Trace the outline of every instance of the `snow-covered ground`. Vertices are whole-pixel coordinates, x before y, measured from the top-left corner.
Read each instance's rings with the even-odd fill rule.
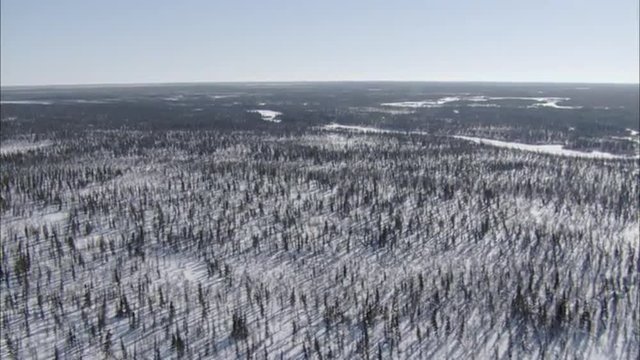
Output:
[[[35,150],[45,148],[53,145],[53,142],[49,140],[35,141],[35,142],[23,140],[5,140],[0,143],[0,155],[6,155],[26,152],[31,150]]]
[[[392,102],[379,104],[382,106],[392,107],[409,108],[424,108],[441,107],[445,104],[452,102],[463,101],[485,101],[484,99],[480,100],[475,100],[479,97],[469,97],[447,96],[434,100],[412,101]]]
[[[175,95],[162,98],[164,100],[172,102],[175,102],[180,101],[184,99],[184,95],[180,94]]]
[[[407,108],[432,108],[441,107],[448,103],[457,102],[467,102],[466,106],[477,107],[497,107],[500,105],[491,103],[491,101],[510,100],[522,100],[536,102],[528,107],[530,108],[549,107],[557,109],[580,109],[582,106],[574,106],[558,105],[562,102],[569,101],[571,98],[555,97],[495,97],[479,95],[464,95],[462,96],[450,96],[444,97],[434,100],[410,101],[383,103],[380,106]]]
[[[411,108],[391,107],[355,107],[349,109],[356,112],[371,113],[381,113],[393,115],[400,115],[411,114],[415,112],[415,110]]]
[[[176,337],[185,341],[184,358],[366,358],[454,359],[478,358],[519,359],[538,358],[637,358],[637,339],[634,334],[639,295],[636,271],[638,228],[637,206],[638,187],[631,162],[580,161],[569,157],[540,157],[518,151],[494,151],[487,147],[470,146],[449,137],[385,136],[404,132],[365,126],[333,124],[294,136],[241,132],[93,132],[89,141],[56,138],[56,145],[74,149],[66,156],[11,158],[6,160],[12,173],[0,188],[2,249],[0,358],[55,358],[180,358]],[[119,157],[85,150],[96,142],[110,144],[115,137],[135,146]],[[233,335],[238,315],[245,321],[246,335]]]
[[[344,131],[364,133],[383,134],[409,134],[426,135],[426,132],[414,131],[404,131],[384,129],[377,128],[373,127],[354,125],[345,125],[334,123],[323,126],[319,128],[322,130],[329,131]]]
[[[262,120],[270,122],[278,123],[282,121],[278,117],[283,114],[282,113],[277,111],[260,109],[255,109],[257,110],[248,110],[248,112],[257,113],[262,117]]]
[[[51,101],[35,100],[0,100],[0,105],[5,104],[27,105],[51,105],[52,103]]]
[[[475,143],[511,149],[547,154],[563,156],[604,159],[636,159],[640,156],[631,156],[619,155],[598,151],[586,152],[568,149],[565,149],[563,145],[554,144],[546,145],[536,145],[513,142],[509,142],[483,138],[457,135],[453,138],[470,141]]]

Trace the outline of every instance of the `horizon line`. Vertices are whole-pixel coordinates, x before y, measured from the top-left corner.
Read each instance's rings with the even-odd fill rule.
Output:
[[[6,85],[0,84],[0,89],[52,88],[69,88],[124,87],[164,86],[179,85],[248,84],[292,84],[315,83],[441,83],[461,83],[484,84],[548,84],[591,85],[640,85],[640,82],[606,82],[594,81],[590,82],[584,81],[543,81],[521,80],[242,80],[220,81],[204,81],[183,81],[131,82],[116,82],[94,83],[65,83],[43,84],[14,84]]]

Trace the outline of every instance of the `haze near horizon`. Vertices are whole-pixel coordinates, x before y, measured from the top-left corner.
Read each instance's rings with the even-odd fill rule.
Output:
[[[289,0],[263,2],[247,1],[191,1],[179,4],[167,1],[142,1],[131,3],[121,0],[99,3],[72,0],[55,2],[4,0],[1,6],[1,86],[71,84],[268,81],[451,81],[637,83],[639,78],[638,2],[629,0],[599,1],[543,1],[530,3],[495,0],[482,2],[356,1],[344,3],[333,0],[308,4]]]

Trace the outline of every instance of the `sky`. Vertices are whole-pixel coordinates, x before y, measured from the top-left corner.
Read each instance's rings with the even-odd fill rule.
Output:
[[[370,80],[421,81],[489,81],[639,83],[639,0],[421,0],[315,0],[189,0],[181,1],[149,0],[1,0],[0,11],[0,82],[2,86],[25,85],[252,81],[349,81]]]

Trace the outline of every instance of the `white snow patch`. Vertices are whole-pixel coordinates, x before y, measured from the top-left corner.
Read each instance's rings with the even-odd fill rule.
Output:
[[[162,280],[176,283],[180,283],[184,281],[189,281],[194,283],[200,281],[202,281],[207,278],[207,271],[205,265],[193,260],[176,256],[167,256],[161,258],[158,270]]]
[[[640,132],[632,129],[627,128],[629,129],[625,129],[630,133],[631,136],[638,136],[640,133]]]
[[[360,126],[350,125],[345,125],[333,123],[319,128],[322,130],[331,131],[346,131],[364,133],[387,134],[411,134],[426,135],[426,132],[414,131],[401,131],[395,130],[381,129],[373,127]]]
[[[39,105],[51,105],[52,103],[51,101],[33,100],[2,100],[1,99],[0,104],[9,104],[24,105],[28,104]]]
[[[393,115],[412,114],[416,111],[409,108],[395,108],[373,107],[354,107],[349,109],[356,112],[371,113],[381,113]]]
[[[59,211],[54,207],[50,207],[45,209],[31,211],[15,216],[5,213],[2,217],[2,226],[0,226],[0,233],[3,239],[8,237],[10,233],[16,234],[21,232],[25,227],[34,228],[39,228],[45,225],[48,226],[54,226],[63,224],[69,217],[69,213],[65,211]]]
[[[68,218],[68,214],[69,213],[60,211],[58,212],[49,213],[41,216],[41,223],[51,224],[61,222],[67,219]]]
[[[466,105],[469,107],[479,107],[492,108],[496,108],[500,107],[500,105],[491,103],[473,103]]]
[[[70,102],[80,104],[107,104],[113,102],[113,100],[93,100],[79,99],[75,99],[73,100],[67,100]]]
[[[179,95],[181,94],[173,96],[163,98],[164,100],[173,102],[182,100],[184,97],[184,95]]]
[[[53,145],[53,142],[50,140],[44,140],[42,141],[33,142],[27,141],[3,141],[0,145],[0,155],[6,155],[18,153],[23,153],[31,150],[35,150],[47,147]]]
[[[628,242],[632,247],[636,247],[640,245],[640,223],[636,223],[622,230],[620,234],[626,242]]]
[[[393,107],[410,108],[434,107],[438,106],[437,105],[434,101],[404,101],[406,102],[402,102],[382,103],[379,105],[384,106]]]
[[[573,157],[593,158],[604,159],[638,159],[640,156],[632,156],[618,155],[605,152],[596,151],[588,152],[566,149],[561,145],[556,144],[550,145],[536,145],[513,142],[509,142],[483,138],[464,136],[452,136],[455,138],[470,141],[475,143],[511,149],[533,152],[537,153]]]
[[[558,109],[579,109],[583,106],[568,106],[558,105],[558,103],[568,101],[570,100],[570,98],[562,97],[489,97],[488,100],[519,100],[532,101],[537,103],[528,106],[528,108],[551,107]]]
[[[440,107],[447,103],[452,102],[461,101],[465,99],[460,97],[454,96],[448,96],[435,100],[413,101],[394,102],[386,103],[380,103],[381,106],[393,107],[412,108],[427,108]],[[476,100],[469,100],[472,101],[478,101]]]
[[[280,112],[275,111],[271,110],[248,110],[248,112],[261,114],[262,120],[277,123],[281,122],[281,119],[276,118],[281,115],[283,114]]]
[[[410,101],[382,103],[381,106],[393,107],[416,108],[428,108],[441,107],[447,103],[460,101],[471,102],[468,106],[477,107],[499,107],[495,104],[472,104],[475,103],[484,103],[495,100],[522,100],[535,102],[534,104],[527,106],[530,108],[549,107],[559,109],[579,109],[583,106],[571,106],[559,105],[559,103],[570,100],[570,98],[552,97],[490,97],[479,95],[472,96],[449,96],[434,100]]]

